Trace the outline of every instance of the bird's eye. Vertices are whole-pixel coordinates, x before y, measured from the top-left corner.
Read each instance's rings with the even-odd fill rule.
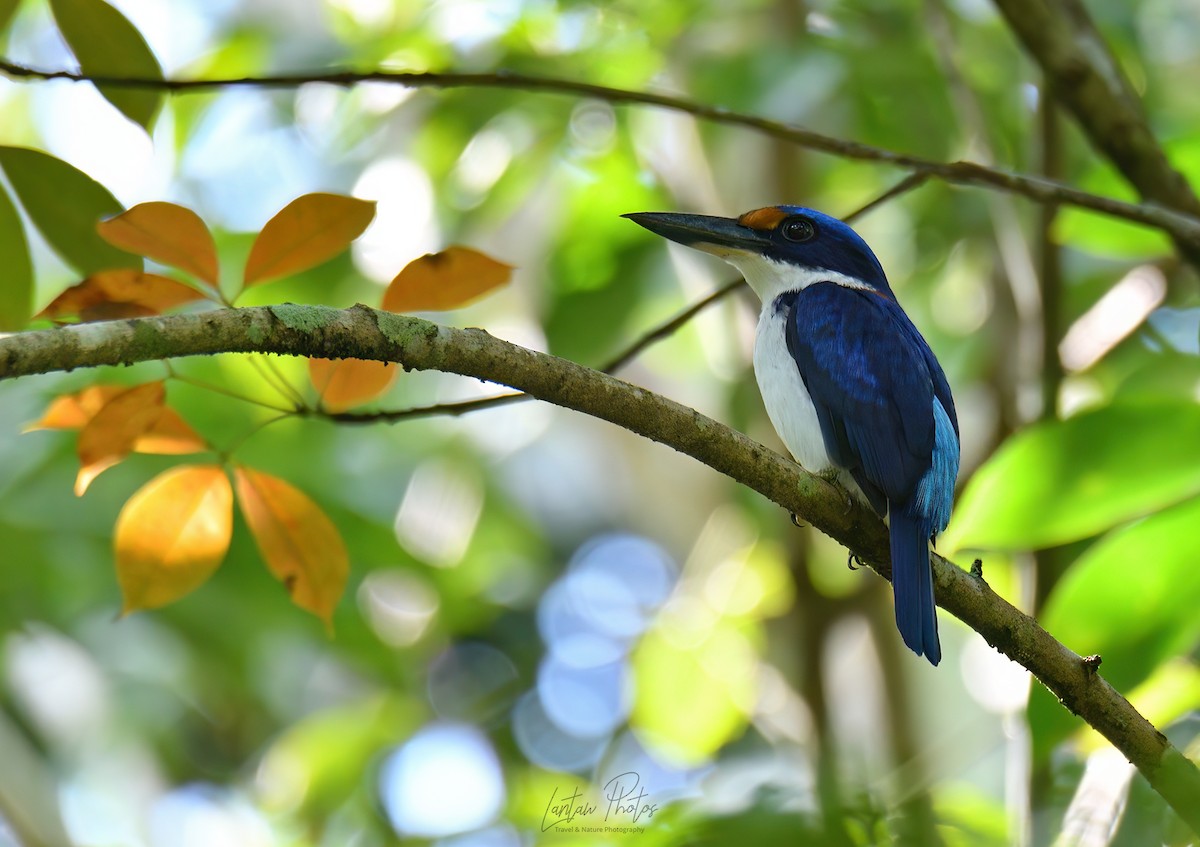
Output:
[[[814,238],[816,234],[815,226],[808,218],[801,216],[794,216],[784,220],[779,229],[780,233],[786,240],[798,243],[806,242]]]

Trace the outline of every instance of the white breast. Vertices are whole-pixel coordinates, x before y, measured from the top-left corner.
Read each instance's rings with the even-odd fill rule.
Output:
[[[777,313],[773,301],[765,301],[761,312],[756,334],[753,361],[755,374],[769,418],[784,444],[799,464],[811,473],[818,473],[832,466],[826,450],[814,406],[794,360],[787,348],[784,333],[784,312]]]

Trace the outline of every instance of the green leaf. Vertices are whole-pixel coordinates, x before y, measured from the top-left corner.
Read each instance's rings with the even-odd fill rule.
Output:
[[[1150,259],[1171,254],[1171,241],[1160,229],[1077,207],[1069,207],[1062,210],[1054,225],[1054,237],[1057,242],[1071,246],[1088,253],[1114,259]],[[1127,189],[1118,191],[1106,181],[1098,181],[1090,185],[1085,181],[1084,190],[1134,203],[1139,202]]]
[[[372,759],[388,746],[402,741],[415,731],[424,717],[423,710],[414,702],[394,696],[380,696],[360,701],[353,701],[314,712],[293,723],[271,743],[264,754],[261,766],[261,786],[264,804],[272,810],[301,808],[306,813],[322,817],[331,814],[361,787],[362,775],[370,770]]]
[[[47,241],[66,262],[86,276],[98,271],[121,267],[142,268],[142,260],[105,242],[96,232],[98,219],[110,217],[123,211],[122,206],[108,190],[78,169],[46,153],[26,148],[0,146],[0,165],[27,213]]]
[[[140,32],[117,10],[102,0],[50,0],[51,9],[65,40],[78,60],[84,74],[98,76],[163,79],[162,69]],[[148,130],[162,102],[163,93],[126,87],[97,86],[105,98],[129,118]]]
[[[1200,492],[1200,406],[1193,402],[1166,401],[1112,405],[1068,419],[1036,425],[1011,437],[968,483],[943,541],[948,549],[1038,549],[1090,537],[1124,521],[1154,512]]]
[[[0,255],[4,260],[5,267],[0,277],[0,331],[15,331],[23,328],[28,321],[33,309],[34,279],[29,251],[21,220],[13,201],[0,185]]]
[[[744,731],[756,694],[755,674],[756,654],[744,630],[729,618],[718,618],[703,634],[687,628],[690,622],[674,621],[668,617],[642,639],[633,656],[636,698],[630,722],[644,742],[675,761],[695,764],[707,758]],[[681,703],[689,704],[685,710],[680,708]]]
[[[1150,258],[1169,254],[1172,249],[1170,239],[1159,229],[1074,207],[1066,207],[1056,218],[1055,233],[1058,240],[1094,254],[1119,259]],[[1107,162],[1097,161],[1081,181],[1080,188],[1086,191],[1135,203],[1139,202],[1137,195],[1114,167]],[[1165,147],[1172,166],[1193,186],[1200,177],[1200,134],[1170,140]]]
[[[20,3],[20,0],[0,0],[0,34],[3,34],[13,17]],[[0,40],[0,44],[5,43]]]
[[[1101,654],[1103,661],[1101,672],[1112,685],[1127,695],[1164,661],[1192,646],[1200,635],[1200,569],[1195,566],[1200,557],[1200,498],[1195,498],[1111,533],[1088,549],[1071,567],[1052,593],[1041,616],[1044,627],[1066,645],[1082,655]],[[1036,755],[1045,755],[1080,723],[1047,692],[1039,689],[1030,700],[1029,711]]]

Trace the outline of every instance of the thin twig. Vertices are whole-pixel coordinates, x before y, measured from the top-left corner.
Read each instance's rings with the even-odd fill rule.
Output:
[[[670,95],[610,87],[570,80],[504,71],[486,73],[374,71],[360,72],[299,73],[272,76],[179,80],[88,75],[69,71],[43,71],[0,59],[0,71],[17,80],[67,80],[107,86],[181,93],[231,87],[292,88],[311,83],[351,86],[364,82],[387,83],[416,88],[494,88],[588,97],[610,102],[640,104],[685,113],[713,123],[742,127],[804,147],[844,158],[893,165],[953,184],[984,186],[1036,200],[1076,206],[1163,229],[1182,242],[1200,247],[1200,219],[1150,203],[1134,204],[1086,192],[1058,182],[970,162],[942,162],[814,132],[801,127]]]
[[[532,398],[526,394],[517,392],[469,400],[396,410],[361,413],[347,412],[333,413],[308,410],[306,414],[322,417],[335,422],[353,424],[390,423],[432,416],[448,416],[455,417],[481,410],[525,401]]]
[[[898,182],[892,187],[847,215],[842,219],[846,223],[851,223],[883,204],[892,200],[919,187],[929,180],[931,175],[924,172],[913,172]]]
[[[682,311],[674,317],[646,333],[617,355],[599,370],[608,374],[615,373],[639,355],[646,349],[658,341],[667,338],[690,321],[703,310],[744,285],[744,280],[739,278],[726,283],[711,293]]]

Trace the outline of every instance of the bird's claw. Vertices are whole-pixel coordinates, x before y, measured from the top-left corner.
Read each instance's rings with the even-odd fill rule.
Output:
[[[852,571],[855,571],[861,568],[867,567],[867,563],[864,561],[856,554],[851,551],[848,551],[847,567]]]
[[[854,509],[854,499],[848,490],[843,486],[841,474],[838,468],[831,466],[816,472],[814,475],[838,489],[843,494],[845,505],[844,514],[848,514]]]
[[[789,512],[790,519],[792,524],[796,527],[800,528],[804,528],[806,525],[800,521],[798,517],[795,512]]]

